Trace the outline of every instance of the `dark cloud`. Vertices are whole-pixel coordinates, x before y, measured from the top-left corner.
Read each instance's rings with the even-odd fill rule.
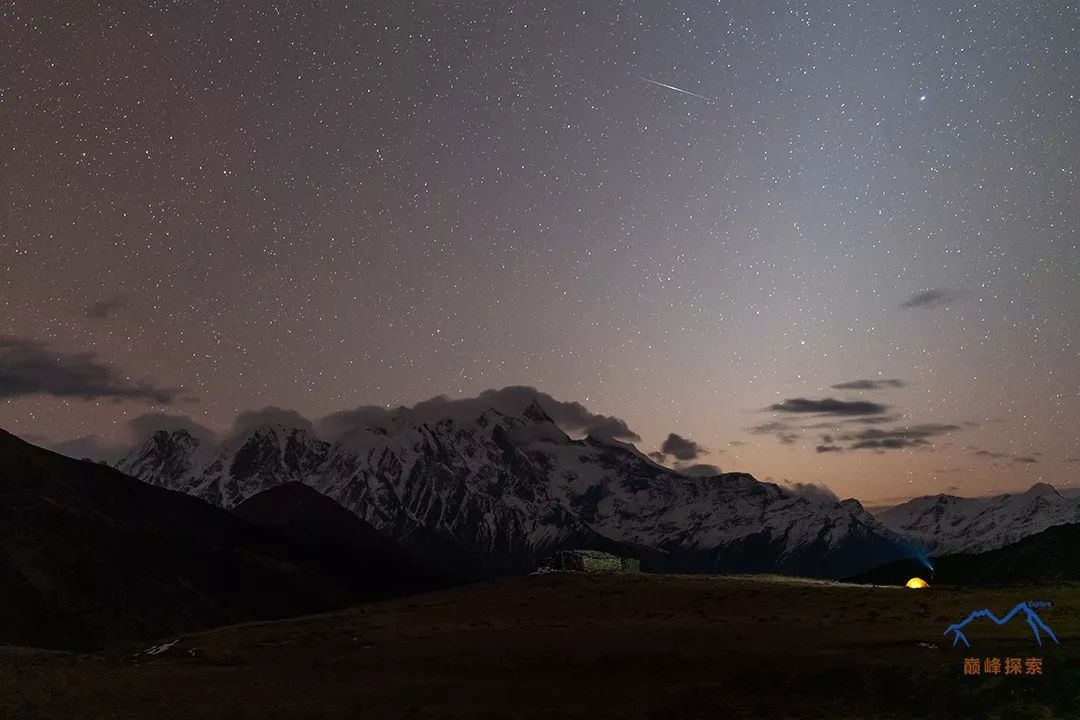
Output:
[[[737,440],[733,440],[728,443],[729,446],[734,447],[745,447],[748,443],[744,441]]]
[[[838,437],[839,441],[851,443],[848,449],[875,449],[879,450],[915,448],[931,446],[933,438],[961,429],[960,425],[942,424],[924,424],[915,426],[886,429],[870,428],[854,433],[845,434]]]
[[[827,421],[800,426],[805,430],[815,430],[826,429],[835,430],[839,432],[844,425],[876,425],[894,423],[902,421],[903,415],[881,415],[879,416],[868,416],[839,419],[831,419]]]
[[[189,417],[158,412],[146,412],[127,421],[125,431],[120,438],[108,438],[92,434],[52,443],[43,441],[39,443],[58,453],[78,459],[88,459],[107,462],[113,464],[154,433],[162,430],[171,432],[181,430],[185,430],[205,446],[212,445],[218,436],[213,430],[201,425]]]
[[[521,415],[534,401],[561,428],[568,433],[633,442],[638,442],[641,438],[622,419],[592,412],[579,402],[559,401],[548,394],[527,386],[509,386],[504,388],[484,390],[475,398],[452,399],[445,396],[438,396],[412,406],[393,409],[377,406],[367,406],[331,414],[319,421],[319,427],[330,437],[339,437],[353,430],[385,425],[397,417],[416,422],[435,422],[444,419],[472,420],[486,410],[493,409],[506,414]]]
[[[878,380],[861,379],[832,385],[832,389],[857,390],[877,390],[889,388],[901,388],[906,386],[905,380],[897,379],[884,379]]]
[[[1067,457],[1065,460],[1066,463],[1075,463],[1080,462],[1080,458],[1074,457]]]
[[[844,416],[879,415],[887,412],[889,406],[883,404],[861,400],[840,400],[832,398],[816,399],[794,398],[769,406],[770,411],[797,414],[815,414]]]
[[[1012,458],[1014,462],[1025,464],[1031,464],[1038,463],[1038,461],[1035,457],[1027,456],[1018,456]]]
[[[892,406],[863,400],[853,400],[792,398],[770,406],[767,410],[785,413],[788,417],[745,428],[746,433],[760,435],[772,435],[783,444],[795,444],[808,430],[827,430],[832,431],[820,435],[820,442],[813,447],[816,453],[840,453],[846,450],[870,449],[881,450],[932,447],[931,438],[960,429],[960,425],[928,424],[910,426],[882,427],[902,420],[903,414],[887,414]],[[826,419],[812,424],[800,423],[797,419],[801,414],[811,419]],[[879,381],[894,387],[901,387],[904,381],[893,379]],[[852,381],[849,385],[872,381]]]
[[[838,496],[824,484],[814,483],[792,482],[785,480],[783,486],[787,491],[805,498],[814,502],[826,504],[834,504],[839,502]]]
[[[136,383],[99,361],[94,353],[63,353],[42,342],[7,336],[0,336],[0,397],[14,397],[30,395],[42,395],[89,400],[109,399],[116,400],[132,399],[162,404],[169,404],[178,393],[175,389],[157,387],[150,382]]]
[[[670,433],[661,446],[660,452],[665,455],[670,455],[679,461],[684,461],[695,460],[707,452],[701,445],[687,438],[682,437],[674,433]]]
[[[148,412],[131,419],[127,423],[128,429],[132,437],[137,441],[144,439],[155,432],[163,430],[171,432],[184,430],[203,444],[213,443],[217,438],[217,433],[211,429],[200,424],[187,416],[155,412]]]
[[[280,425],[291,429],[298,428],[314,434],[315,430],[312,422],[296,411],[276,406],[267,406],[261,409],[243,411],[237,415],[229,434],[230,437],[239,437],[259,427],[271,425]]]
[[[694,477],[713,477],[722,473],[721,469],[715,465],[703,463],[697,463],[685,464],[677,463],[675,469],[681,474]]]
[[[89,305],[85,310],[85,317],[93,319],[105,319],[132,307],[131,301],[125,295],[115,295],[115,296],[97,301]]]
[[[944,307],[947,306],[961,299],[963,295],[962,291],[938,288],[924,291],[915,294],[899,306],[904,309]]]
[[[71,458],[114,463],[124,456],[131,448],[130,444],[99,436],[95,433],[53,443],[40,443],[52,451]]]
[[[313,422],[295,410],[273,406],[239,412],[228,432],[222,435],[186,416],[155,412],[142,414],[128,421],[123,436],[116,440],[89,435],[51,444],[43,439],[41,443],[69,456],[114,461],[155,432],[185,430],[206,447],[219,440],[239,437],[258,427],[272,425],[299,428],[329,439],[337,439],[353,429],[384,426],[396,420],[421,423],[433,423],[445,419],[473,420],[488,409],[519,415],[536,399],[543,411],[558,422],[566,431],[583,431],[595,437],[631,440],[641,440],[621,419],[589,412],[579,403],[557,401],[544,393],[526,394],[521,387],[486,391],[476,398],[453,400],[441,397],[421,402],[411,408],[364,407],[331,415],[319,421],[317,430]],[[689,443],[704,452],[697,444],[674,435],[677,439],[673,445],[666,443],[680,461],[696,459],[697,455],[691,455]],[[683,473],[704,472],[713,466],[687,464],[678,468]],[[651,453],[651,457],[663,460],[663,453]]]

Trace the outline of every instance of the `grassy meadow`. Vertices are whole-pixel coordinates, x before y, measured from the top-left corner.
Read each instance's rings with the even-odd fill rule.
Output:
[[[1080,585],[909,589],[762,577],[548,574],[495,581],[292,620],[234,626],[179,638],[175,645],[155,657],[141,652],[146,645],[87,655],[0,649],[0,718],[26,720],[37,718],[222,718],[586,718],[695,719],[718,718],[966,718],[1012,720],[1080,717]],[[1003,627],[978,620],[966,629],[972,648],[952,647],[944,628],[985,606],[1000,616],[1022,600],[1050,601],[1054,607],[1039,612],[1062,642],[1039,649],[1022,617]],[[964,675],[964,658],[1042,658],[1042,675]]]

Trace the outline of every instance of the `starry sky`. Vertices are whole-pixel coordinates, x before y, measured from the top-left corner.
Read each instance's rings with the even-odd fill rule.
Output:
[[[1080,199],[1080,5],[1057,1],[665,1],[375,0],[367,2],[5,1],[0,15],[0,427],[57,448],[122,447],[150,412],[182,415],[221,431],[242,411],[273,405],[316,418],[363,405],[407,406],[441,394],[460,399],[505,386],[528,386],[624,422],[624,436],[671,465],[709,464],[779,482],[817,484],[871,504],[942,491],[971,495],[1080,481]]]

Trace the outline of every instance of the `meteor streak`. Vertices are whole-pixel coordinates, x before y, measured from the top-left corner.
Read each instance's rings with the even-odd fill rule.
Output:
[[[663,83],[647,78],[639,76],[639,79],[650,84],[668,89],[703,100],[709,101],[712,99],[693,92],[692,92],[667,84]]]

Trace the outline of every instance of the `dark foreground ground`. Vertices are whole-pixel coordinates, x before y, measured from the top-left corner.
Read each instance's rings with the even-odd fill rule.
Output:
[[[559,575],[534,576],[477,585],[294,620],[236,626],[184,637],[161,656],[136,655],[143,647],[86,656],[0,648],[0,718],[164,718],[565,718],[968,718],[1008,720],[1080,717],[1080,586],[912,590],[753,578]],[[972,649],[952,648],[942,633],[947,625],[984,606],[1002,614],[1021,600],[1051,600],[1055,606],[1041,613],[1063,644],[1039,650],[1027,625],[1019,619],[1001,629],[979,621],[969,628]],[[1044,675],[964,676],[964,657],[1041,657]]]

